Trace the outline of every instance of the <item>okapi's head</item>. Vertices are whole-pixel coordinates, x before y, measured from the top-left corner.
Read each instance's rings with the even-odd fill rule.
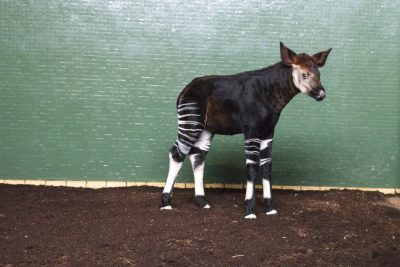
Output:
[[[323,87],[320,81],[320,73],[318,68],[324,66],[326,60],[331,50],[331,49],[326,50],[310,56],[304,53],[297,54],[288,48],[281,42],[280,44],[281,54],[281,59],[284,64],[292,67],[292,73],[294,85],[302,92],[314,98],[315,100],[320,101],[324,99],[326,95],[325,89]]]

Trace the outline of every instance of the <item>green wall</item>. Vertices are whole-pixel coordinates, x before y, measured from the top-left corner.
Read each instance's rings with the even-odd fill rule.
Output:
[[[194,77],[211,74],[231,74],[266,66],[279,61],[279,40],[297,52],[313,53],[334,47],[321,74],[328,98],[320,104],[306,96],[297,96],[282,114],[274,141],[273,174],[274,184],[380,187],[400,187],[399,139],[400,131],[400,62],[400,1],[252,1],[207,0],[184,1],[125,0],[103,1],[80,0],[64,1],[37,0],[23,1],[0,0],[0,179],[46,179],[140,181],[164,181],[167,173],[168,150],[176,138],[175,99],[180,90]],[[216,136],[206,164],[206,183],[224,182],[241,183],[244,179],[244,153],[242,136]],[[182,182],[193,181],[188,161],[178,180]]]

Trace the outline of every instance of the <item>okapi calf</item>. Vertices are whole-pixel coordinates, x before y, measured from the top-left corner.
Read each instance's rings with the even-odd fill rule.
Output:
[[[195,198],[198,205],[204,208],[210,208],[206,201],[203,183],[204,161],[212,139],[215,134],[230,135],[244,133],[247,177],[247,185],[245,199],[245,218],[255,219],[255,179],[259,172],[262,178],[264,203],[266,214],[271,215],[277,213],[272,204],[271,191],[271,153],[274,130],[283,109],[295,95],[301,92],[306,94],[318,101],[325,99],[326,93],[320,82],[320,73],[318,69],[324,65],[331,49],[310,56],[304,53],[297,54],[288,48],[282,43],[280,43],[281,62],[263,69],[226,76],[207,76],[194,79],[179,95],[177,101],[178,125],[178,137],[169,154],[170,159],[168,176],[161,198],[161,209],[171,209],[172,189],[177,175],[186,156],[189,155],[193,170],[195,183]]]

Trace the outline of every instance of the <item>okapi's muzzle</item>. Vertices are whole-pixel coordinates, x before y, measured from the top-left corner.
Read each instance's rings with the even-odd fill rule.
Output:
[[[309,95],[313,98],[318,101],[322,101],[326,96],[326,92],[324,88],[321,85],[321,87],[314,89],[312,89],[309,93]]]

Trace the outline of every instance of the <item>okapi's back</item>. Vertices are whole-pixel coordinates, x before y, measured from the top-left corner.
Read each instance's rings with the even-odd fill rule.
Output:
[[[180,100],[183,99],[192,99],[196,101],[205,101],[204,97],[210,92],[211,88],[212,80],[217,76],[207,76],[203,77],[199,77],[194,79],[182,90],[178,96],[177,101],[177,107],[178,105]]]

